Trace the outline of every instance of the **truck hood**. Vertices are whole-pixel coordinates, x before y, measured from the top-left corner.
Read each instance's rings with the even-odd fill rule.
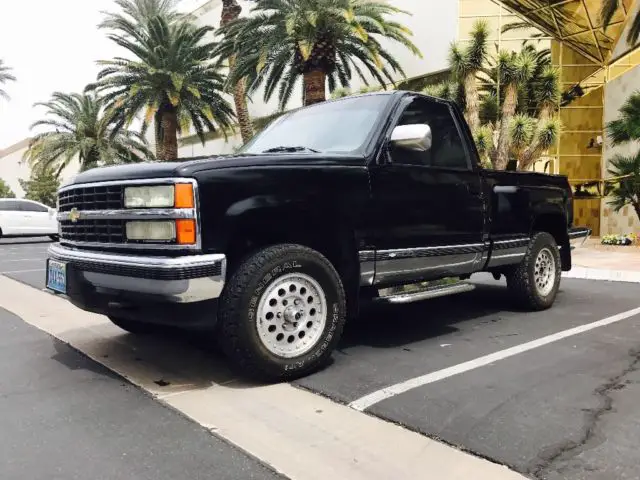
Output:
[[[79,174],[66,185],[111,181],[161,178],[180,177],[194,177],[199,172],[219,169],[236,168],[247,168],[275,166],[306,166],[310,167],[319,166],[363,166],[365,161],[364,157],[356,155],[330,154],[321,153],[315,154],[285,154],[280,153],[276,154],[248,155],[232,155],[201,158],[179,162],[151,162],[96,168]]]

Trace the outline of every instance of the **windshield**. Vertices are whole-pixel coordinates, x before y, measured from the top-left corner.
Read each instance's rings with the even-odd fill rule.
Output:
[[[242,153],[256,154],[274,152],[321,152],[352,153],[361,150],[375,126],[380,114],[392,97],[385,95],[369,95],[320,104],[298,110],[286,115],[275,121],[241,150]]]

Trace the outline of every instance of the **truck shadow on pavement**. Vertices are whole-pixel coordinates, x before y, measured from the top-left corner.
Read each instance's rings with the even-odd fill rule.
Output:
[[[248,380],[233,369],[216,347],[214,335],[166,328],[153,335],[137,336],[126,333],[106,321],[102,325],[91,328],[90,333],[81,329],[65,332],[63,340],[69,339],[72,346],[122,376],[157,395],[172,394],[178,391],[207,388],[213,385],[223,385],[230,388],[250,388],[262,385]],[[511,310],[508,294],[504,286],[480,284],[476,290],[467,293],[399,306],[381,306],[366,308],[360,319],[347,324],[342,341],[338,347],[339,353],[352,347],[362,346],[383,349],[394,349],[412,345],[429,339],[459,331],[458,324],[481,319],[481,323],[499,322],[502,314],[508,314],[518,310]],[[90,361],[84,357],[80,360],[69,353],[63,341],[55,340],[58,353],[55,359],[72,369],[89,367]],[[94,371],[106,374],[97,364]],[[332,366],[330,362],[319,371]]]
[[[359,319],[346,325],[340,349],[356,346],[367,346],[377,348],[395,348],[458,331],[456,324],[463,322],[497,314],[501,312],[519,312],[512,308],[506,289],[502,286],[481,284],[471,292],[428,300],[405,305],[372,305],[365,308]]]

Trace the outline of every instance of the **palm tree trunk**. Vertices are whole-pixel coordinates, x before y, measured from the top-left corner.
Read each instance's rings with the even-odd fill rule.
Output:
[[[236,114],[239,125],[243,143],[247,143],[254,135],[253,125],[249,115],[246,97],[246,87],[244,79],[238,82],[234,87],[234,101]],[[223,7],[221,15],[221,27],[239,18],[243,8],[238,4],[236,0],[223,0]],[[229,67],[231,71],[235,66],[236,60],[234,55],[229,60]]]
[[[154,115],[154,134],[156,155],[156,159],[160,160],[162,149],[162,112],[159,108]]]
[[[161,124],[162,134],[161,149],[157,153],[158,159],[161,161],[170,161],[178,159],[177,130],[178,126],[177,113],[174,108],[163,111]]]
[[[304,105],[307,106],[326,101],[326,95],[325,91],[326,87],[326,74],[321,70],[313,70],[304,73]]]
[[[505,97],[503,105],[501,121],[500,133],[498,141],[498,145],[496,159],[494,166],[495,170],[505,170],[509,161],[509,127],[516,111],[518,98],[517,93],[517,84],[514,82],[506,85],[505,92]]]
[[[467,74],[464,79],[465,99],[466,106],[465,113],[465,117],[473,134],[475,134],[480,126],[479,109],[479,98],[475,71],[474,71]]]
[[[246,97],[246,89],[245,80],[241,79],[234,87],[234,100],[236,115],[239,125],[243,143],[247,143],[254,135],[254,130],[248,109]],[[229,59],[230,68],[234,68],[235,64],[235,58],[233,57]]]

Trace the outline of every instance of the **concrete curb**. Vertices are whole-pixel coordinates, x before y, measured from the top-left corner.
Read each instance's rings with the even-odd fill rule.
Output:
[[[525,477],[502,466],[466,453],[396,425],[287,384],[259,385],[247,383],[233,375],[222,362],[213,362],[211,358],[198,350],[177,342],[141,338],[125,334],[102,316],[89,314],[73,307],[69,302],[0,275],[0,305],[32,325],[63,341],[143,389],[160,402],[173,408],[292,480],[387,480],[393,478],[453,480],[521,480]]]
[[[563,272],[563,277],[567,278],[595,280],[617,282],[640,283],[640,272],[636,271],[604,269],[599,269],[577,266],[579,267],[573,267],[570,272]]]

